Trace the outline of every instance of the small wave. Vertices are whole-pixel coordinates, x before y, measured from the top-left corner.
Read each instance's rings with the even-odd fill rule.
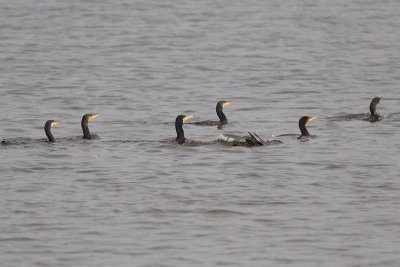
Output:
[[[211,210],[206,210],[203,212],[207,214],[218,215],[245,215],[249,213],[247,213],[236,211],[224,209],[209,209]]]
[[[35,239],[24,237],[17,237],[13,238],[0,238],[0,242],[10,242],[15,241],[20,242],[35,241],[36,241]]]
[[[328,120],[333,121],[345,121],[358,120],[369,119],[367,118],[371,116],[370,115],[369,113],[360,113],[358,114],[347,114],[330,117],[328,117]]]

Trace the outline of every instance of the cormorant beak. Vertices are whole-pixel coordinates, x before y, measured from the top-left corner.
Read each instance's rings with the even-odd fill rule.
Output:
[[[223,104],[223,108],[225,108],[227,106],[232,102],[230,101],[225,101]]]
[[[307,123],[312,121],[316,119],[316,117],[309,117],[309,120],[308,118]]]
[[[51,127],[53,127],[60,123],[60,121],[56,120],[55,120],[51,123]]]
[[[95,113],[97,114],[92,114],[90,115],[88,120],[91,121],[95,118],[99,116],[101,114],[99,113]]]
[[[185,122],[193,117],[193,115],[185,115],[183,119],[184,124]]]

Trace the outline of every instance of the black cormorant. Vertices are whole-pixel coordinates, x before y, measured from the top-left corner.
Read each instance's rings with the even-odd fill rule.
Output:
[[[310,136],[310,134],[307,129],[306,126],[307,123],[312,121],[317,117],[315,117],[304,116],[299,119],[299,127],[301,134],[299,137],[299,138],[306,137]]]
[[[219,101],[216,106],[216,113],[220,120],[218,121],[209,120],[197,122],[190,123],[192,124],[202,126],[213,126],[217,125],[220,126],[224,125],[228,123],[228,120],[226,116],[223,112],[223,108],[227,106],[232,102],[230,101]]]
[[[381,99],[382,98],[376,97],[374,97],[371,102],[370,105],[370,116],[368,118],[364,119],[365,121],[374,122],[380,121],[382,118],[382,116],[378,113],[376,111],[377,106],[379,103]]]
[[[54,143],[52,142],[56,142],[56,141],[51,131],[51,128],[57,125],[61,121],[55,120],[47,120],[44,126],[44,130],[49,142]],[[33,139],[25,138],[18,138],[14,140],[10,140],[4,139],[0,142],[2,145],[16,145],[21,144],[19,145],[27,144],[33,141],[31,140]]]
[[[82,118],[81,124],[83,132],[83,139],[89,139],[87,140],[93,139],[94,135],[91,134],[89,130],[88,123],[101,114],[97,113],[94,113],[96,114],[85,114]]]
[[[176,118],[175,123],[175,127],[177,135],[178,136],[174,139],[168,139],[161,141],[162,143],[173,144],[184,144],[186,141],[186,139],[184,135],[183,126],[184,123],[193,117],[193,115],[178,115]]]
[[[54,126],[55,126],[60,122],[57,120],[50,120],[46,121],[44,128],[45,132],[49,142],[54,142],[56,141],[54,137],[51,132],[51,128]]]
[[[179,144],[183,144],[186,140],[184,134],[183,127],[183,123],[185,123],[185,122],[193,117],[193,115],[180,115],[176,117],[175,126],[177,135],[176,142]]]
[[[286,134],[278,135],[278,137],[287,136],[294,136],[299,138],[300,139],[303,137],[309,137],[311,136],[306,127],[306,125],[309,121],[310,122],[317,118],[315,117],[304,116],[299,119],[299,128],[301,133],[300,135],[296,134]]]
[[[383,117],[379,114],[376,112],[377,106],[380,102],[381,98],[379,97],[374,97],[371,101],[369,106],[370,112],[371,113],[369,113],[348,114],[336,116],[329,118],[333,121],[344,121],[357,120],[361,120],[371,122],[376,122],[382,120]]]

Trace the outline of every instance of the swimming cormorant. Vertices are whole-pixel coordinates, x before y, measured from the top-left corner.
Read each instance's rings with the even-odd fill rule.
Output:
[[[315,117],[304,116],[299,119],[299,128],[301,133],[300,135],[296,134],[286,134],[278,135],[278,137],[287,136],[294,136],[299,138],[297,139],[301,139],[303,137],[309,137],[311,136],[306,127],[306,124],[309,122],[313,121],[316,117]]]
[[[173,139],[168,139],[160,141],[163,143],[170,144],[183,144],[187,141],[184,135],[183,126],[184,123],[193,117],[193,115],[178,115],[176,118],[175,123],[175,127],[177,135],[177,137]]]
[[[176,117],[175,126],[177,135],[176,142],[179,144],[183,144],[186,140],[184,134],[183,127],[183,123],[185,123],[185,122],[193,117],[193,115],[180,115]]]
[[[44,130],[49,142],[54,143],[52,142],[56,142],[56,141],[51,131],[51,128],[57,125],[61,121],[55,120],[47,120],[44,126]],[[33,139],[23,138],[18,138],[14,140],[10,140],[4,139],[0,142],[2,145],[6,145],[21,144],[19,145],[27,144],[33,141],[31,140]]]
[[[97,113],[94,113],[96,114],[89,113],[91,114],[85,114],[82,118],[81,124],[83,132],[83,139],[89,139],[87,140],[93,139],[94,135],[91,134],[89,130],[88,123],[101,114]]]
[[[227,106],[232,102],[230,101],[219,101],[216,106],[216,113],[220,120],[218,121],[209,120],[197,122],[190,123],[192,124],[202,126],[214,126],[216,125],[221,126],[227,124],[228,122],[226,115],[223,112],[223,108]]]
[[[299,127],[301,134],[299,137],[299,138],[306,137],[310,136],[310,134],[307,129],[306,126],[307,123],[312,121],[317,117],[315,117],[304,116],[299,119]]]
[[[50,120],[46,121],[44,128],[45,132],[49,142],[54,142],[56,141],[54,137],[51,132],[51,128],[54,126],[55,126],[60,122],[57,120]]]
[[[382,98],[376,97],[374,97],[371,102],[370,105],[370,116],[368,118],[364,119],[365,121],[374,122],[380,121],[382,118],[382,116],[378,113],[376,111],[377,106],[379,103],[381,99]]]
[[[371,101],[369,106],[370,112],[371,113],[369,113],[348,114],[336,116],[329,118],[333,121],[344,121],[357,120],[361,120],[371,122],[375,122],[379,121],[383,119],[383,118],[384,117],[377,113],[376,108],[377,110],[377,106],[380,102],[381,98],[379,97],[374,97]]]

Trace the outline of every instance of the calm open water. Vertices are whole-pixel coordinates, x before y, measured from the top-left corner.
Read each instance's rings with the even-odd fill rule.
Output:
[[[0,146],[0,266],[11,266],[328,266],[400,266],[400,99],[399,95],[400,71],[400,2],[396,0],[369,1],[291,0],[206,1],[54,0],[3,0],[0,5],[0,93],[1,117],[0,137],[25,141],[18,145]],[[221,131],[214,127],[184,126],[186,136],[192,140],[214,141],[221,132],[242,134],[255,129],[262,137],[298,132],[297,121],[302,114],[319,117],[310,124],[309,131],[319,137],[305,142],[289,138],[281,145],[251,148],[216,145],[190,147],[160,144],[160,140],[176,136],[173,122],[179,113],[195,113],[193,121],[216,118],[215,103],[224,99],[235,100],[225,111],[230,124]],[[375,96],[383,97],[377,111],[386,117],[379,123],[331,120],[333,116],[368,112],[369,101]],[[101,136],[101,140],[81,141],[80,118],[89,111],[103,114],[90,124],[91,131]],[[52,130],[58,142],[53,144],[42,142],[44,121],[57,118],[63,122]]]

